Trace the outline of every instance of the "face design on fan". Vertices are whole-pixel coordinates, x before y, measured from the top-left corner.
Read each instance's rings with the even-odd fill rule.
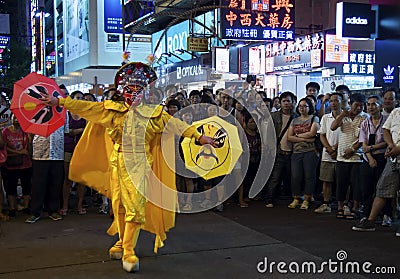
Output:
[[[62,108],[58,106],[55,107],[45,106],[38,110],[38,111],[30,120],[30,122],[37,124],[43,124],[49,122],[52,118],[54,113],[60,113],[62,112]],[[43,86],[38,85],[34,85],[26,89],[25,93],[29,96],[33,98],[38,100],[42,100],[49,95],[47,88]],[[51,94],[52,96],[57,98],[61,96],[59,92],[55,91],[54,90]]]
[[[203,124],[196,129],[203,135],[208,136],[214,139],[218,146],[216,148],[208,144],[202,146],[197,140],[191,141],[195,144],[190,143],[190,148],[192,156],[192,159],[196,165],[202,169],[206,170],[210,170],[215,169],[222,165],[227,159],[229,154],[229,141],[226,130],[216,122],[212,122],[205,124]]]
[[[123,88],[123,97],[125,98],[125,102],[127,103],[131,106],[135,106],[139,105],[142,101],[144,93],[143,87],[136,85],[128,85]]]

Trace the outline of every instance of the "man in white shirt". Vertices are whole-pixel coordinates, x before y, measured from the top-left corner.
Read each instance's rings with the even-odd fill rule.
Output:
[[[382,115],[387,117],[393,110],[396,106],[397,102],[397,97],[398,93],[397,93],[396,89],[392,88],[388,88],[382,92],[381,97],[383,102],[383,106]]]
[[[330,105],[331,113],[323,115],[321,120],[320,137],[321,142],[324,146],[322,154],[320,171],[320,175],[319,179],[323,182],[323,194],[324,200],[323,204],[314,211],[316,213],[331,213],[331,208],[329,205],[330,196],[332,185],[335,180],[335,171],[337,151],[339,134],[339,129],[332,131],[330,128],[333,122],[336,118],[341,112],[341,103],[344,96],[340,93],[332,93],[329,100]]]

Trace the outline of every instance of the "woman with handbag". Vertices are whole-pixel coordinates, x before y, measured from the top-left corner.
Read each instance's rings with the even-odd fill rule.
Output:
[[[29,152],[29,141],[28,134],[23,132],[16,117],[12,114],[12,125],[5,128],[2,132],[3,141],[7,149],[7,159],[3,168],[2,171],[3,180],[8,199],[9,207],[9,217],[15,217],[16,213],[16,200],[18,181],[20,178],[24,202],[23,204],[24,210],[23,208],[24,213],[30,214],[29,205],[31,190],[31,170],[32,164]]]

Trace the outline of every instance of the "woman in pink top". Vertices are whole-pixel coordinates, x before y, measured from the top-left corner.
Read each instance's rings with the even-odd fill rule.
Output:
[[[29,214],[29,205],[31,190],[31,172],[32,164],[28,146],[29,146],[29,138],[27,133],[23,132],[16,117],[12,114],[12,126],[7,126],[2,132],[3,141],[7,148],[7,161],[5,165],[2,169],[3,180],[8,199],[9,207],[9,217],[15,217],[16,213],[16,200],[18,181],[20,178],[24,202],[24,213]]]

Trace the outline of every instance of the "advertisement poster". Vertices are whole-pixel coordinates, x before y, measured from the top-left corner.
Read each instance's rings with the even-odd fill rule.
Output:
[[[349,58],[349,48],[348,39],[335,37],[335,35],[327,34],[325,40],[325,62],[330,62],[347,63]]]
[[[122,9],[121,0],[104,0],[104,31],[107,33],[122,33]]]
[[[259,74],[260,72],[260,58],[261,52],[259,48],[257,47],[250,47],[249,50],[249,74]]]
[[[216,72],[221,73],[228,73],[229,71],[229,49],[225,48],[215,48],[215,68]]]
[[[66,43],[65,62],[67,63],[89,53],[89,17],[88,0],[67,0],[66,3],[65,18],[66,23],[65,25]]]

